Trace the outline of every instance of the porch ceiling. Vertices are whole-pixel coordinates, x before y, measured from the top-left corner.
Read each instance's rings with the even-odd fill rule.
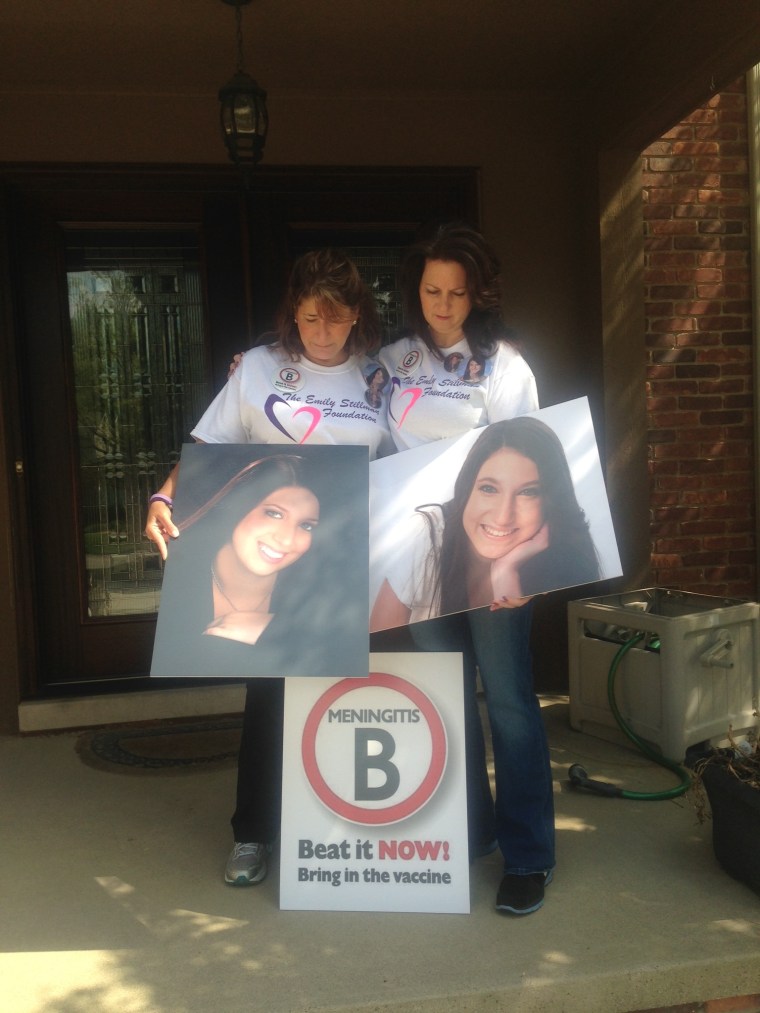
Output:
[[[661,18],[662,0],[519,0],[266,0],[255,0],[242,10],[247,69],[271,90],[378,89],[456,89],[573,88],[590,80],[644,40]],[[235,10],[220,0],[69,0],[58,4],[45,0],[5,0],[0,7],[0,38],[5,39],[0,67],[0,88],[12,91],[46,90],[136,92],[214,92],[235,67]]]
[[[758,4],[752,0],[725,0],[720,4],[698,0],[530,0],[255,0],[242,10],[247,69],[269,89],[284,91],[348,89],[463,90],[521,89],[573,90],[615,78],[615,70],[658,42],[666,43],[679,65],[676,49],[688,52],[692,65],[704,59],[706,42],[712,55],[737,44],[737,30],[746,39],[758,28]],[[216,90],[235,67],[235,10],[220,0],[69,0],[58,4],[45,0],[5,0],[0,7],[0,91],[46,91],[207,94]]]
[[[471,92],[531,91],[583,96],[583,115],[600,144],[631,143],[642,147],[760,59],[760,4],[752,0],[602,0],[321,0],[255,0],[242,10],[246,68],[272,95],[288,93]],[[230,77],[236,66],[235,13],[223,0],[65,0],[4,0],[0,7],[0,94],[154,94],[209,97]],[[450,122],[442,105],[441,130],[458,130],[463,125]]]

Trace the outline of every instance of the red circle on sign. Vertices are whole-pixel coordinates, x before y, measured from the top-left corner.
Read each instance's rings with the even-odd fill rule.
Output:
[[[332,812],[352,822],[368,825],[385,825],[405,819],[421,808],[432,796],[441,780],[446,763],[446,733],[439,714],[431,700],[419,689],[399,677],[384,673],[371,673],[368,679],[361,678],[341,680],[324,692],[312,709],[305,723],[302,738],[302,759],[307,778],[318,797]],[[379,686],[394,690],[409,698],[424,715],[431,735],[431,755],[430,766],[418,788],[405,800],[384,808],[367,809],[343,799],[330,788],[321,773],[316,754],[316,738],[321,721],[327,709],[341,696],[358,689]]]

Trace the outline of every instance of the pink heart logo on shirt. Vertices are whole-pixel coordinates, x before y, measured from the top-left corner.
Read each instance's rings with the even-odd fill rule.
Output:
[[[400,418],[397,422],[398,428],[402,428],[405,419],[409,412],[416,402],[422,395],[423,392],[421,388],[408,388],[398,395],[399,402],[409,394],[409,401],[402,413]],[[392,386],[400,389],[400,383],[397,377],[393,377]],[[396,422],[396,420],[389,403],[389,413]]]
[[[311,406],[300,406],[294,410],[280,395],[273,394],[268,397],[264,408],[266,416],[275,427],[289,439],[300,444],[305,443],[316,427],[321,419],[322,413],[318,408]],[[284,423],[292,421],[301,413],[305,413],[311,418],[311,422],[306,431],[300,440],[290,432]]]

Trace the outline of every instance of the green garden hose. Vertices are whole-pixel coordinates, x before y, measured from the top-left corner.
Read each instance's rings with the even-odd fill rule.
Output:
[[[656,801],[676,798],[684,794],[691,785],[691,776],[685,768],[657,752],[635,734],[625,721],[617,705],[614,692],[616,676],[620,664],[628,651],[644,638],[645,634],[640,631],[623,643],[615,655],[610,666],[607,685],[608,698],[610,709],[620,728],[636,747],[654,762],[679,776],[680,784],[670,789],[654,792],[640,792],[623,789],[608,783],[590,779],[582,765],[574,764],[570,767],[569,776],[571,783],[580,788],[586,788],[598,794],[642,801]],[[649,646],[659,646],[659,641],[653,640]]]

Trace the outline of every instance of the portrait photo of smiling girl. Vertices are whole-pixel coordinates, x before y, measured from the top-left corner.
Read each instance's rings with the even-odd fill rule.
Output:
[[[281,447],[196,444],[183,448],[181,486],[174,506],[179,536],[166,569],[152,667],[152,675],[264,676],[311,675],[357,676],[367,673],[367,640],[366,559],[367,518],[362,519],[361,503],[367,499],[368,463],[365,448],[308,447],[289,452]],[[348,619],[348,630],[336,628]]]
[[[372,632],[543,593],[550,590],[590,583],[613,575],[620,568],[613,534],[610,548],[611,523],[602,514],[594,519],[597,532],[607,527],[597,546],[586,512],[580,503],[565,449],[556,431],[541,418],[546,411],[493,423],[467,441],[468,449],[449,494],[436,501],[409,503],[409,490],[401,491],[410,515],[404,534],[386,554],[376,552],[370,561],[375,585],[370,624]],[[597,489],[585,498],[598,515],[600,499],[606,504],[603,482],[593,465],[599,463],[586,451],[576,463],[576,471],[585,471],[584,487]],[[419,465],[427,488],[439,483],[443,492],[450,463]],[[567,409],[564,430],[576,434],[587,427],[583,403]],[[382,494],[373,499],[373,515],[383,513]],[[572,439],[570,444],[580,450],[579,440]]]

